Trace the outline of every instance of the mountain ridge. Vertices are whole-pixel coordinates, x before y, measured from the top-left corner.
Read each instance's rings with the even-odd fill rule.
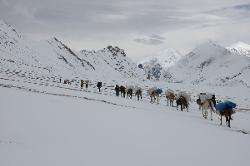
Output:
[[[25,64],[29,66],[40,66],[43,68],[49,68],[51,74],[57,75],[58,77],[71,78],[94,79],[99,79],[110,80],[114,74],[113,80],[120,82],[128,79],[135,80],[140,80],[144,79],[143,72],[137,66],[133,61],[128,58],[124,50],[116,46],[107,46],[106,48],[91,52],[87,51],[75,51],[73,50],[56,37],[51,38],[46,41],[32,41],[27,39],[23,39],[21,33],[17,32],[14,28],[3,21],[0,21],[0,56],[3,60],[5,59],[9,59],[13,61],[12,68],[18,68],[14,64],[17,62],[24,65]],[[91,58],[95,57],[96,62],[100,63],[95,63]],[[8,64],[6,68],[10,67]],[[107,68],[106,71],[102,69]],[[40,71],[42,75],[44,73]],[[102,72],[105,71],[106,73]]]

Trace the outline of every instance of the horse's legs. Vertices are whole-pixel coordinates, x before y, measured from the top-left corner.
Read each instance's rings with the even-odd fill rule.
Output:
[[[210,108],[211,120],[213,120],[212,115],[212,110]]]
[[[225,115],[226,121],[227,126],[229,127],[229,122],[228,115]]]
[[[231,128],[230,123],[230,118],[228,116],[228,127]]]
[[[205,111],[203,107],[202,108],[202,114],[204,118],[206,118],[205,113]]]
[[[231,113],[229,111],[227,118],[228,116],[228,126],[230,129],[231,125],[230,127],[231,116]]]
[[[205,117],[207,120],[208,116],[208,110],[205,110]]]

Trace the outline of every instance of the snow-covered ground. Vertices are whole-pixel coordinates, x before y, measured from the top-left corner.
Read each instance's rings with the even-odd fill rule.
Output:
[[[194,102],[188,112],[177,111],[176,108],[167,107],[165,99],[161,98],[160,104],[150,104],[148,98],[144,97],[142,101],[133,100],[120,98],[115,96],[112,91],[103,89],[102,94],[97,93],[96,89],[91,87],[88,91],[73,87],[66,87],[70,85],[52,86],[31,85],[27,83],[16,85],[12,82],[7,80],[1,80],[0,95],[1,106],[0,113],[0,165],[7,166],[29,166],[33,165],[40,166],[56,166],[54,165],[66,166],[70,165],[79,166],[85,165],[92,166],[106,165],[113,166],[123,166],[182,165],[235,165],[248,166],[250,154],[249,148],[250,138],[250,112],[237,112],[233,117],[232,128],[228,128],[224,126],[219,126],[219,119],[215,116],[213,121],[203,119]]]

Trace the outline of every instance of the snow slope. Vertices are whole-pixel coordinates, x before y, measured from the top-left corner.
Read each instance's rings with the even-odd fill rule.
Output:
[[[174,79],[180,82],[190,83],[198,85],[204,84],[214,86],[229,86],[227,87],[237,86],[250,87],[250,81],[249,77],[250,73],[250,58],[244,55],[231,53],[232,52],[216,43],[211,41],[202,44],[181,59],[177,64],[167,70],[172,74]]]
[[[94,166],[105,165],[114,166],[118,165],[122,166],[133,165],[137,166],[166,165],[202,165],[206,166],[215,165],[224,165],[233,166],[239,164],[243,166],[248,166],[250,154],[248,146],[249,142],[249,134],[242,134],[243,128],[246,132],[250,131],[249,124],[250,116],[249,112],[244,112],[235,114],[232,124],[233,128],[220,127],[216,118],[214,122],[203,119],[195,106],[188,112],[181,112],[166,106],[163,101],[160,105],[151,104],[147,101],[138,101],[114,97],[114,95],[105,95],[82,91],[81,93],[70,89],[50,88],[46,87],[39,91],[39,87],[32,86],[37,91],[29,91],[28,89],[13,87],[8,87],[0,87],[0,99],[1,103],[0,116],[0,165],[9,166],[29,166],[33,165],[40,166],[52,166],[57,165],[64,166],[71,165],[78,166],[87,165]]]
[[[96,78],[108,80],[106,79],[108,78],[117,82],[129,82],[127,81],[133,82],[137,80],[142,80],[146,77],[142,69],[139,69],[135,63],[127,57],[124,51],[118,47],[109,46],[105,48],[97,51],[90,51],[82,50],[80,56],[83,59],[85,59],[89,61],[94,66],[96,71],[95,75],[99,74]],[[101,72],[102,74],[101,76],[100,74]]]
[[[250,45],[243,42],[238,42],[234,44],[227,48],[234,53],[236,53],[248,56],[249,58],[250,56]]]
[[[38,60],[35,58],[33,54],[35,54],[33,50],[30,48],[28,46],[24,41],[24,40],[21,34],[15,29],[10,25],[0,20],[0,50],[1,52],[0,57],[1,59],[5,58],[8,60],[16,61],[17,63],[32,64],[38,64]]]

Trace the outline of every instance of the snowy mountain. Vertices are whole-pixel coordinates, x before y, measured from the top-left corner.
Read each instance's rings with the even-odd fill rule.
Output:
[[[10,25],[0,20],[0,50],[1,52],[0,57],[2,58],[7,57],[5,58],[10,59],[19,63],[32,64],[38,64],[38,60],[36,59],[34,55],[35,53],[26,43],[23,38],[21,34]]]
[[[174,49],[170,48],[166,49],[155,53],[156,54],[147,57],[143,60],[138,63],[142,68],[144,68],[146,74],[148,74],[152,76],[152,78],[161,79],[159,78],[165,79],[166,75],[166,69],[172,66],[179,60],[180,60],[182,56],[181,53],[180,53]]]
[[[77,79],[106,80],[112,81],[111,79],[118,82],[125,81],[129,79],[136,81],[145,78],[143,71],[137,67],[137,65],[128,58],[123,50],[117,47],[108,46],[108,47],[98,51],[84,51],[78,52],[74,51],[57,38],[56,37],[52,38],[47,41],[32,41],[25,38],[16,30],[11,26],[0,20],[0,47],[1,69],[4,70],[18,71],[26,73],[31,71],[35,75],[40,75],[44,77],[49,77],[69,79]]]
[[[96,51],[90,51],[82,50],[79,56],[83,59],[89,60],[88,61],[95,67],[96,73],[97,74],[102,73],[106,73],[100,76],[101,78],[105,77],[109,77],[112,79],[121,79],[122,79],[122,77],[124,82],[124,78],[129,79],[131,81],[138,78],[141,80],[145,78],[143,70],[138,68],[136,64],[126,56],[126,54],[123,49],[118,48],[120,47],[115,46],[115,47],[111,46],[107,46],[106,48]]]
[[[243,42],[238,42],[234,44],[227,48],[231,51],[231,52],[240,54],[245,55],[249,57],[250,57],[250,45]]]
[[[144,65],[148,64],[152,61],[155,61],[160,64],[163,68],[167,68],[175,64],[182,56],[183,55],[176,50],[171,48],[167,48],[169,49],[166,49],[162,51],[155,53],[155,55],[149,56],[147,57],[143,60],[139,62],[139,64],[143,64]]]
[[[168,68],[168,72],[171,73],[172,78],[171,79],[178,82],[183,82],[195,84],[204,84],[216,86],[232,86],[236,84],[241,85],[248,87],[250,86],[250,81],[249,77],[250,73],[250,58],[244,55],[240,54],[236,54],[214,42],[209,41],[200,45],[192,51],[185,56],[172,67]]]

